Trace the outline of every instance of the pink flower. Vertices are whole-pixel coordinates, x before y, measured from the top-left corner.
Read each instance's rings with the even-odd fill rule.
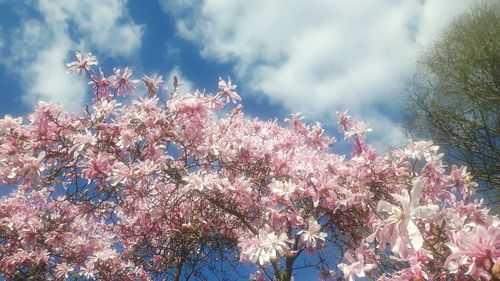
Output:
[[[77,61],[72,62],[67,64],[67,73],[73,74],[76,73],[78,74],[81,70],[85,72],[89,70],[92,65],[97,65],[97,61],[95,55],[94,57],[91,53],[87,53],[83,58],[79,51],[75,51],[75,56],[77,57]]]
[[[14,118],[12,118],[12,116],[8,114],[6,114],[3,119],[0,119],[0,135],[2,135],[6,133],[11,129],[20,126],[22,123],[22,117]]]
[[[452,253],[446,260],[445,265],[451,273],[456,273],[462,265],[468,267],[468,269],[466,273],[476,279],[487,276],[491,278],[485,269],[490,270],[496,262],[500,262],[500,229],[497,221],[487,228],[481,225],[477,225],[470,230],[466,228],[456,234],[452,242],[446,244]]]
[[[343,111],[345,112],[337,112],[337,113],[339,120],[338,122],[342,127],[343,132],[346,139],[348,138],[355,137],[359,138],[363,137],[365,133],[372,131],[372,129],[368,127],[368,124],[364,122],[353,119],[350,115],[347,115],[347,111]]]
[[[241,97],[233,90],[236,89],[237,85],[232,85],[232,81],[228,76],[228,79],[227,84],[223,79],[219,77],[219,82],[218,84],[219,88],[222,92],[219,93],[223,96],[226,96],[226,102],[233,101],[231,102],[236,103],[236,101],[241,101]]]
[[[118,87],[117,78],[114,74],[106,78],[103,73],[101,69],[100,70],[100,76],[94,75],[91,76],[92,80],[89,84],[94,84],[93,89],[94,93],[98,97],[103,97],[105,98],[110,96],[111,95],[110,88],[116,88]]]
[[[405,153],[410,157],[416,159],[420,159],[424,158],[428,161],[430,161],[432,157],[436,155],[438,150],[439,150],[439,146],[433,145],[432,141],[417,141],[419,142],[410,141],[408,145],[408,149],[405,150]]]
[[[308,131],[307,127],[302,120],[305,118],[300,111],[299,113],[292,114],[291,118],[288,118],[284,119],[285,122],[289,122],[294,131],[295,131],[303,135],[306,135]]]
[[[135,93],[137,87],[133,84],[135,84],[139,82],[139,80],[133,80],[129,79],[132,74],[132,70],[127,67],[125,69],[122,75],[121,73],[121,69],[114,67],[113,71],[115,75],[117,83],[117,94],[122,96],[126,96],[127,91],[131,93],[131,94]]]
[[[83,162],[78,165],[83,168],[82,173],[82,177],[90,181],[93,177],[99,174],[103,174],[103,175],[107,174],[110,169],[111,171],[111,167],[110,156],[106,153],[98,153],[96,156],[93,152],[89,152],[88,161]]]
[[[273,195],[286,201],[290,201],[292,197],[292,194],[297,190],[297,186],[290,182],[276,181],[274,178],[269,186],[269,188]]]
[[[389,216],[384,222],[384,229],[378,229],[366,239],[370,243],[376,236],[380,243],[384,243],[385,239],[389,239],[394,253],[399,253],[402,258],[405,258],[407,254],[404,249],[406,249],[405,242],[407,238],[415,251],[421,250],[424,242],[424,238],[416,224],[417,220],[422,219],[428,219],[434,217],[437,213],[440,207],[430,204],[420,206],[419,202],[422,195],[422,182],[420,178],[414,179],[413,187],[410,195],[406,190],[402,190],[401,194],[391,194],[401,206],[401,207],[392,204],[384,200],[379,200],[377,208],[377,213],[387,213]]]
[[[301,240],[305,245],[307,248],[312,249],[319,247],[323,245],[327,236],[327,234],[323,232],[321,232],[321,225],[317,223],[316,219],[310,218],[307,221],[308,228],[306,229],[300,230],[297,235],[301,235]]]
[[[116,184],[122,183],[126,184],[128,180],[132,178],[133,176],[133,172],[127,165],[122,162],[117,162],[113,164],[112,169],[112,173],[109,177],[109,178],[114,185],[118,185]]]
[[[85,263],[85,266],[81,268],[79,273],[82,277],[90,279],[90,278],[94,278],[97,273],[94,267],[95,266],[94,263],[89,260],[88,259]]]
[[[324,133],[325,131],[322,127],[321,123],[317,122],[316,123],[313,127],[312,125],[308,134],[308,137],[311,143],[315,145],[318,149],[326,149],[331,146],[335,142],[335,138],[324,137]]]
[[[64,262],[56,265],[54,272],[55,277],[59,280],[64,280],[69,277],[70,272],[74,271],[74,269],[66,263]]]
[[[41,176],[41,174],[45,169],[43,162],[43,160],[46,154],[43,150],[37,157],[26,155],[21,155],[18,160],[19,160],[19,167],[15,169],[12,169],[11,175],[9,176],[14,178],[18,176],[23,175],[24,176],[26,185],[33,183]]]
[[[260,230],[257,236],[244,236],[239,239],[238,245],[242,250],[240,258],[243,261],[247,260],[262,266],[266,265],[284,255],[289,249],[289,240],[285,232],[278,235],[268,227]]]
[[[472,181],[472,177],[468,171],[467,173],[467,167],[463,167],[459,168],[455,165],[452,165],[452,169],[450,177],[450,179],[454,189],[458,189],[462,194],[466,194],[468,192],[473,192],[472,188],[477,186],[477,184],[476,183]]]
[[[160,75],[155,74],[151,77],[148,77],[146,74],[142,79],[144,84],[147,88],[150,95],[153,95],[157,93],[160,87],[163,83],[162,76]]]
[[[365,256],[371,257],[372,254],[368,248],[368,244],[366,243],[358,247],[354,253],[355,257],[350,253],[353,251],[348,251],[344,256],[347,261],[350,262],[350,265],[343,263],[338,264],[338,268],[343,272],[344,277],[350,281],[354,281],[354,276],[361,277],[367,276],[365,273],[370,271],[375,268],[376,268],[376,264],[369,260],[365,260]]]

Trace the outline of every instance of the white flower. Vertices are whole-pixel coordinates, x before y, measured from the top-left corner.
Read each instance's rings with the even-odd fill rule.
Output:
[[[396,230],[400,235],[393,235],[391,243],[393,246],[393,251],[398,248],[401,241],[401,235],[407,234],[413,248],[416,251],[420,250],[423,245],[423,237],[415,223],[416,220],[421,219],[427,219],[435,216],[439,209],[437,205],[430,204],[421,206],[419,206],[419,201],[422,195],[422,185],[421,178],[416,178],[411,191],[411,197],[406,190],[403,190],[402,194],[391,194],[395,199],[400,202],[402,209],[384,200],[380,200],[377,207],[378,213],[385,212],[390,216],[386,219],[387,224],[396,224]]]
[[[370,263],[365,260],[365,253],[368,248],[368,244],[365,243],[358,247],[354,253],[352,250],[347,251],[344,256],[346,260],[351,264],[349,265],[342,263],[338,264],[338,268],[342,271],[344,278],[350,281],[354,281],[354,275],[358,277],[365,277],[366,275],[365,273],[372,270],[377,267],[374,263]]]
[[[307,248],[312,249],[323,245],[324,242],[327,235],[326,233],[320,231],[321,229],[321,225],[317,223],[316,219],[310,218],[307,221],[308,228],[306,230],[302,230],[298,232],[298,235],[301,235],[301,241],[305,244]]]
[[[289,249],[289,239],[285,232],[278,235],[269,227],[265,227],[267,228],[260,230],[257,236],[250,235],[244,236],[239,239],[239,246],[242,250],[240,258],[243,261],[247,260],[260,265],[267,265],[271,261],[273,261],[284,255]]]
[[[438,156],[437,151],[439,150],[439,146],[433,145],[433,141],[420,141],[416,142],[410,141],[408,145],[408,149],[405,149],[405,154],[414,159],[421,159],[425,157],[426,161],[430,161],[434,155]]]
[[[89,279],[94,278],[96,273],[97,273],[94,268],[94,264],[92,261],[88,260],[85,262],[85,266],[81,268],[79,274],[85,278]]]
[[[206,184],[204,179],[202,176],[197,173],[192,173],[188,175],[183,177],[182,180],[188,184],[188,186],[199,191],[211,190],[211,187]]]
[[[271,192],[277,196],[282,197],[284,200],[289,201],[292,194],[296,191],[297,187],[297,186],[292,183],[287,182],[277,181],[274,178],[269,186]]]

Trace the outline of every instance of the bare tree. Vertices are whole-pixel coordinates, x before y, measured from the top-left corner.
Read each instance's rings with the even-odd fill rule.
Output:
[[[446,161],[450,164],[467,165],[478,184],[479,196],[485,199],[498,213],[498,203],[500,199],[500,150],[499,146],[500,128],[500,117],[499,113],[500,103],[500,1],[483,1],[477,3],[467,12],[458,17],[446,28],[438,39],[425,49],[419,57],[415,74],[412,81],[408,83],[408,92],[407,109],[409,113],[407,125],[407,133],[417,138],[430,138],[446,151]]]

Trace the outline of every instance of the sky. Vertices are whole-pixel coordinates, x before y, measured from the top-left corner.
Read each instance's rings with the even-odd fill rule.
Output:
[[[133,68],[138,79],[144,74],[158,73],[168,79],[176,74],[185,85],[180,91],[203,89],[215,91],[219,77],[231,77],[242,97],[248,115],[266,120],[276,118],[281,121],[292,113],[302,112],[310,122],[319,121],[324,124],[330,136],[338,133],[335,112],[347,109],[351,115],[368,123],[373,130],[368,141],[381,150],[405,144],[401,128],[405,95],[404,84],[411,77],[418,54],[435,39],[445,25],[471,3],[466,0],[406,0],[354,0],[350,1],[322,0],[301,1],[297,0],[161,0],[157,1],[95,0],[66,1],[58,0],[0,0],[0,115],[27,116],[39,100],[61,102],[68,111],[78,112],[90,99],[89,87],[83,78],[66,75],[65,64],[74,60],[73,51],[91,52],[96,55],[105,73],[109,74],[114,66]]]
[[[293,113],[302,112],[309,122],[319,121],[324,124],[329,135],[338,135],[335,112],[348,109],[351,115],[368,123],[373,130],[368,137],[369,142],[381,150],[402,145],[405,141],[401,128],[405,95],[404,82],[412,76],[418,55],[433,41],[437,39],[442,28],[470,5],[471,0],[306,0],[160,0],[156,1],[96,0],[65,1],[61,0],[0,0],[0,115],[27,116],[40,100],[59,102],[69,111],[78,112],[91,98],[89,84],[81,77],[66,74],[65,64],[74,60],[74,51],[90,52],[96,55],[104,72],[109,75],[113,67],[132,67],[137,80],[143,75],[162,74],[168,82],[176,74],[184,85],[179,91],[192,91],[196,89],[216,90],[218,77],[231,77],[242,97],[247,115],[266,120],[275,118],[280,121]]]

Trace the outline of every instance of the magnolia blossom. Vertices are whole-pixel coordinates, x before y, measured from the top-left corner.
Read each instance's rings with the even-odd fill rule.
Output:
[[[354,281],[354,276],[361,277],[365,277],[367,272],[377,267],[373,262],[365,259],[366,252],[368,248],[368,244],[366,243],[358,247],[354,253],[354,257],[350,251],[346,252],[344,256],[347,261],[350,262],[350,265],[343,263],[338,264],[338,268],[342,271],[344,277],[350,281]]]
[[[92,75],[92,81],[88,83],[95,85],[93,87],[94,94],[98,97],[109,97],[111,93],[109,88],[116,88],[118,87],[117,78],[114,74],[108,77],[105,77],[103,72],[100,68],[99,72],[100,74],[99,76],[95,75]]]
[[[234,106],[241,98],[231,80],[219,80],[217,93],[178,93],[177,88],[182,84],[174,77],[174,89],[168,99],[161,102],[157,94],[163,82],[161,75],[143,76],[143,83],[151,97],[130,100],[122,97],[137,89],[131,68],[115,69],[109,78],[91,68],[98,61],[90,54],[84,57],[77,51],[77,61],[68,65],[68,73],[86,73],[97,96],[79,115],[65,112],[61,106],[41,102],[25,121],[6,115],[0,122],[0,182],[15,191],[5,191],[0,200],[0,275],[7,280],[59,280],[63,279],[122,280],[150,280],[180,274],[180,279],[188,279],[187,274],[204,279],[205,269],[216,270],[212,257],[228,263],[228,253],[240,250],[240,261],[253,263],[257,271],[251,278],[255,280],[293,280],[294,269],[311,266],[310,259],[301,257],[305,248],[319,263],[313,265],[322,280],[339,278],[339,271],[349,280],[367,275],[378,280],[468,279],[497,280],[500,269],[498,219],[478,202],[465,200],[473,191],[474,184],[464,167],[448,167],[443,164],[437,147],[430,142],[411,142],[407,146],[384,156],[366,142],[367,124],[353,119],[344,112],[339,113],[339,123],[345,137],[353,144],[352,157],[332,153],[328,148],[334,139],[326,137],[321,123],[310,123],[300,114],[291,115],[290,126],[284,127],[277,121],[263,121],[246,117],[240,104]],[[342,263],[334,267],[328,251],[338,246],[346,253]],[[397,261],[397,270],[382,272],[391,261]],[[364,237],[368,227],[374,233]],[[388,242],[392,249],[384,249]]]
[[[243,261],[249,261],[264,266],[284,255],[290,249],[288,236],[284,233],[277,235],[273,230],[268,227],[260,230],[256,236],[250,235],[244,236],[239,239],[238,245],[241,249],[240,259]]]
[[[433,145],[433,141],[419,141],[415,142],[411,140],[408,145],[408,149],[405,149],[405,153],[410,157],[416,159],[420,159],[424,158],[428,161],[435,155],[439,148],[439,146]]]
[[[378,213],[388,213],[388,217],[384,222],[384,230],[378,229],[370,236],[366,238],[369,243],[376,237],[381,241],[389,241],[392,245],[392,252],[399,253],[401,249],[405,249],[403,238],[407,237],[413,248],[416,252],[421,249],[424,243],[424,239],[416,223],[420,219],[429,219],[435,216],[440,208],[436,205],[430,204],[420,205],[420,199],[422,196],[422,182],[420,178],[414,179],[413,187],[410,194],[404,189],[400,194],[391,194],[394,198],[401,206],[396,206],[384,200],[379,200],[377,208]],[[400,255],[404,254],[401,251]]]
[[[92,65],[97,65],[97,61],[95,55],[94,57],[91,53],[87,53],[83,58],[79,51],[75,51],[75,56],[77,57],[77,61],[73,62],[67,64],[67,72],[71,74],[77,74],[81,71],[86,71],[90,70]]]
[[[11,115],[7,114],[6,114],[3,119],[0,119],[0,135],[2,135],[12,128],[18,126],[22,123],[23,118],[22,117],[14,118]]]
[[[207,184],[206,180],[202,177],[204,176],[197,173],[192,173],[187,176],[185,176],[181,179],[191,188],[193,188],[199,191],[211,190],[212,188],[211,186]]]
[[[423,266],[421,262],[418,257],[413,256],[406,261],[409,263],[410,267],[406,267],[398,271],[391,274],[392,278],[384,276],[378,279],[378,281],[386,281],[390,280],[394,281],[399,280],[429,280],[429,274],[423,270]]]
[[[325,241],[327,234],[323,232],[321,232],[321,226],[315,219],[311,218],[310,217],[307,221],[307,229],[306,229],[299,231],[297,235],[301,235],[301,240],[307,248],[312,249],[322,246]]]
[[[74,271],[74,268],[70,266],[66,263],[65,262],[57,265],[56,266],[54,274],[57,279],[64,280],[70,276],[70,273]]]
[[[344,135],[346,139],[354,136],[357,138],[362,138],[366,132],[369,132],[373,130],[369,127],[367,123],[361,121],[355,120],[349,115],[348,116],[347,111],[342,111],[344,112],[337,112],[337,114],[339,118],[339,123],[342,127],[343,132],[344,130]]]
[[[142,80],[147,89],[150,96],[155,94],[159,91],[160,87],[163,83],[162,75],[159,75],[155,74],[151,77],[150,77],[146,75],[142,78]]]
[[[121,69],[115,67],[113,70],[117,83],[117,94],[119,95],[126,96],[126,93],[129,92],[132,94],[136,92],[136,88],[135,84],[139,82],[139,80],[134,80],[129,78],[133,73],[131,69],[127,67],[124,70],[122,75],[121,73]]]
[[[456,273],[462,265],[468,268],[466,273],[472,276],[476,279],[484,278],[488,279],[490,278],[488,270],[492,269],[495,264],[500,262],[500,231],[498,219],[487,228],[481,225],[471,225],[456,234],[452,242],[446,244],[452,253],[447,258],[445,265],[451,272]]]
[[[90,260],[84,263],[86,265],[81,268],[79,273],[82,277],[87,278],[94,278],[97,273],[97,272],[94,268],[94,262],[93,264]]]
[[[273,195],[283,199],[283,200],[288,201],[291,199],[293,193],[297,190],[297,186],[292,183],[280,181],[273,179],[270,185],[269,184],[269,188]]]
[[[233,85],[231,80],[228,76],[228,80],[227,82],[223,80],[223,79],[219,77],[219,84],[218,82],[219,89],[223,92],[219,93],[226,97],[227,101],[227,102],[231,101],[234,103],[238,102],[236,101],[241,101],[241,97],[234,91],[237,87],[237,85]]]

